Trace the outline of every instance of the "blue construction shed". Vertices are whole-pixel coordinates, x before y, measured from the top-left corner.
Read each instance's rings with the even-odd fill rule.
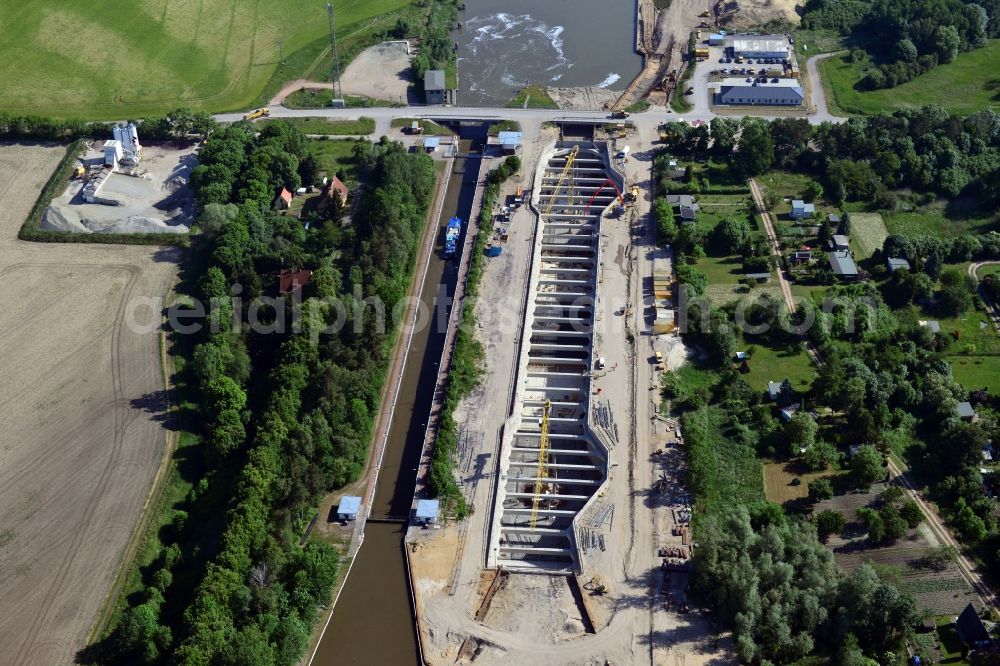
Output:
[[[357,496],[345,496],[341,498],[337,511],[338,519],[342,521],[348,521],[355,520],[360,509],[362,498]]]

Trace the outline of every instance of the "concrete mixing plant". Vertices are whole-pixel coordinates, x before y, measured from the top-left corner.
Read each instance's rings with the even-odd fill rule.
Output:
[[[118,161],[125,166],[137,166],[141,160],[142,148],[140,144],[136,127],[134,123],[113,125],[114,140],[120,143],[122,154]]]

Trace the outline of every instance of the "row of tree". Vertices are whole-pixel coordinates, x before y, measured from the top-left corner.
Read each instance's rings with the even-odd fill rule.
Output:
[[[199,196],[204,188],[229,192],[226,201],[206,204],[198,223],[204,232],[194,256],[207,257],[207,267],[197,282],[197,296],[214,307],[211,317],[219,326],[205,326],[191,355],[189,386],[196,399],[197,421],[202,427],[204,473],[164,537],[164,555],[146,576],[147,590],[125,613],[107,642],[104,661],[122,663],[170,661],[183,664],[293,664],[302,656],[318,608],[329,601],[340,555],[328,543],[312,540],[300,547],[301,536],[323,495],[358,478],[366,457],[395,323],[388,313],[384,322],[375,304],[380,298],[389,312],[405,291],[436,179],[430,158],[386,140],[362,150],[359,159],[369,184],[348,227],[338,219],[316,221],[306,229],[298,219],[272,212],[270,199],[246,194],[246,172],[259,171],[261,179],[290,179],[309,141],[283,123],[275,123],[256,137],[248,123],[238,123],[214,136],[201,167],[237,164],[241,179],[231,179],[228,170],[215,170],[218,182],[203,173],[194,185]],[[301,296],[260,309],[253,299],[276,292],[276,271],[291,267],[314,271]],[[300,321],[270,333],[249,325],[251,308],[263,323]],[[335,331],[326,331],[340,313],[349,319]]]
[[[83,138],[110,138],[112,134],[112,123],[88,122],[77,118],[59,119],[0,111],[0,139],[27,139],[61,141]],[[169,140],[193,136],[207,137],[218,127],[210,113],[203,111],[194,112],[190,108],[180,107],[162,116],[148,118],[136,122],[141,139]]]

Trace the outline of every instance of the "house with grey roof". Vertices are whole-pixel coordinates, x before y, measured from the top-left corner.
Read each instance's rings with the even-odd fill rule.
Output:
[[[990,635],[985,626],[982,620],[970,602],[955,621],[955,628],[960,638],[970,649],[974,649],[986,647],[991,643]]]
[[[837,234],[832,236],[828,242],[830,249],[835,251],[842,250],[849,250],[849,236]]]
[[[894,272],[900,269],[911,270],[911,265],[905,258],[893,257],[889,257],[886,261],[887,267],[890,272]]]
[[[694,196],[687,194],[679,195],[668,195],[667,200],[670,205],[677,207],[681,220],[685,222],[694,222],[697,217],[697,213],[701,207],[694,201]]]
[[[449,104],[448,95],[448,88],[445,84],[444,69],[429,69],[424,74],[424,100],[429,104]]]
[[[799,106],[803,105],[804,95],[803,90],[796,79],[769,79],[762,77],[758,79],[729,77],[717,84],[714,99],[715,103],[719,105],[780,106]]]
[[[830,265],[833,272],[836,276],[844,280],[853,280],[858,278],[858,269],[849,251],[845,250],[840,251],[828,252],[827,254]]]
[[[918,320],[919,325],[925,327],[933,333],[938,335],[941,331],[941,328],[939,322],[935,320]]]
[[[956,410],[957,415],[962,419],[966,421],[974,421],[976,418],[976,413],[970,402],[966,401],[961,401],[957,403]]]

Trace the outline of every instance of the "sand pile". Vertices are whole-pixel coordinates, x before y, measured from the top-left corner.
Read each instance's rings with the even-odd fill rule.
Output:
[[[88,207],[63,207],[49,206],[41,223],[41,229],[53,231],[77,233],[106,233],[121,234],[144,233],[188,233],[190,229],[187,225],[181,224],[170,225],[162,219],[138,215],[130,215],[118,220],[97,220],[82,216],[77,213],[86,211]]]

